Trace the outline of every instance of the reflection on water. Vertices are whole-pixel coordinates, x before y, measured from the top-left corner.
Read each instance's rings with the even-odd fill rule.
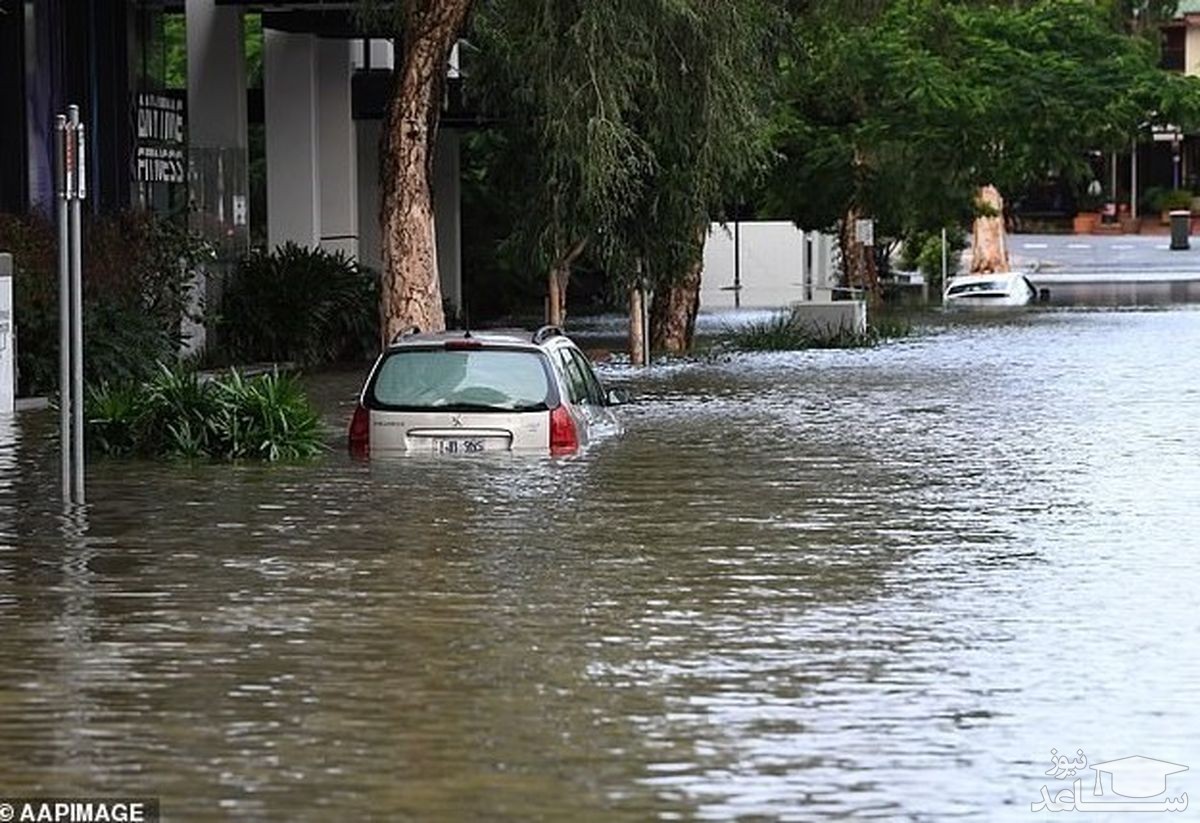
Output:
[[[160,794],[170,818],[317,818],[333,810],[350,817],[644,819],[734,816],[1025,819],[1042,783],[1050,748],[1086,750],[1093,761],[1139,754],[1200,767],[1199,662],[1190,652],[1200,625],[1200,574],[1193,553],[1200,520],[1200,312],[1044,314],[945,326],[930,336],[871,351],[740,356],[660,367],[645,377],[611,366],[606,377],[632,387],[639,401],[624,411],[628,432],[569,462],[496,460],[352,462],[337,450],[317,465],[268,468],[94,463],[86,517],[64,518],[57,508],[53,420],[26,414],[0,436],[0,794]],[[359,374],[316,377],[313,385],[333,424],[344,425]]]

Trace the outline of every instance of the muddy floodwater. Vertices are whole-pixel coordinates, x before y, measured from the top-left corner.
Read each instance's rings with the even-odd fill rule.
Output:
[[[729,356],[635,372],[602,365],[601,376],[636,396],[622,412],[627,431],[571,461],[450,459],[354,463],[338,447],[315,465],[274,467],[93,462],[87,512],[65,519],[59,510],[52,413],[26,413],[0,426],[0,795],[147,795],[160,797],[167,820],[535,820],[758,819],[1027,820],[1044,784],[1056,792],[1071,784],[1046,775],[1053,749],[1099,762],[1137,754],[1192,767],[1169,778],[1170,789],[1200,795],[1200,312],[1046,312],[1001,319],[939,322],[930,334],[872,350]],[[361,372],[315,376],[312,387],[331,423],[344,427]]]

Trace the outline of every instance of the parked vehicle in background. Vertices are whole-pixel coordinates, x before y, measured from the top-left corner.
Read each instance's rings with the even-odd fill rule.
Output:
[[[558,327],[544,327],[535,333],[517,332],[415,333],[397,338],[377,359],[365,383],[349,429],[349,448],[357,456],[410,453],[442,455],[465,455],[502,452],[562,455],[573,454],[603,433],[621,430],[612,408],[622,402],[619,393],[606,391],[582,351]]]
[[[952,278],[947,283],[944,298],[945,308],[990,309],[1023,307],[1034,301],[1039,291],[1024,272],[1007,273],[969,275]]]

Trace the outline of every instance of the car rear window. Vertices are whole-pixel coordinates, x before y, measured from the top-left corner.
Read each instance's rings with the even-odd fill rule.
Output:
[[[369,393],[375,407],[405,410],[474,410],[527,411],[547,409],[558,402],[544,356],[540,352],[496,349],[448,350],[440,349],[403,349],[389,354],[380,366]]]

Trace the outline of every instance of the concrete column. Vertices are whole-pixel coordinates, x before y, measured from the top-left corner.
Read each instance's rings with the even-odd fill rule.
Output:
[[[219,304],[220,271],[229,269],[249,248],[247,99],[243,13],[237,8],[217,5],[215,0],[186,0],[186,20],[188,105],[187,116],[190,216],[190,227],[205,236],[217,248],[218,258],[199,276],[188,301],[195,307]],[[205,326],[186,317],[181,321],[185,352],[193,353],[204,348],[209,337]]]
[[[317,64],[317,39],[310,34],[294,34],[269,29],[264,32],[264,95],[267,172],[268,241],[271,248],[289,241],[309,247],[318,246],[320,239],[320,181],[318,157]]]
[[[460,136],[455,130],[442,128],[437,137],[432,186],[435,216],[436,245],[443,298],[448,301],[459,311],[462,307],[461,236],[461,199]]]
[[[356,138],[358,146],[358,191],[357,204],[359,217],[359,245],[358,256],[360,263],[378,271],[382,270],[382,258],[379,213],[381,199],[379,144],[382,128],[381,120],[363,120],[356,122]]]
[[[317,76],[318,92],[318,153],[320,188],[320,244],[329,251],[341,251],[353,257],[358,256],[359,236],[357,155],[358,151],[351,102],[351,42],[347,40],[321,40],[318,44]]]
[[[186,0],[187,73],[188,87],[188,137],[190,146],[209,148],[235,147],[245,150],[247,146],[246,79],[242,12],[239,8],[216,5],[216,0]]]

